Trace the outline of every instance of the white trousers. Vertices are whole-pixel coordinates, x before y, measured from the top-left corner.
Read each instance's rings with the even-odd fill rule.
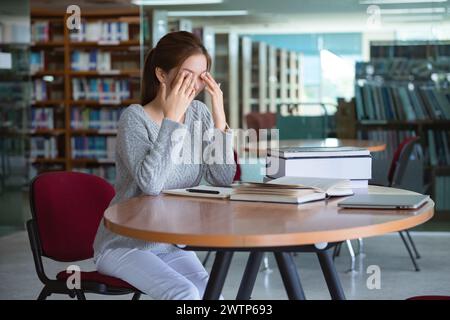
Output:
[[[159,300],[173,299],[178,300],[186,299],[191,300],[202,299],[206,287],[209,276],[207,272],[196,255],[194,251],[186,251],[176,248],[167,253],[152,252],[151,250],[145,250],[125,248],[106,249],[97,259],[96,263],[97,269],[100,273],[118,278],[124,280],[152,298]]]

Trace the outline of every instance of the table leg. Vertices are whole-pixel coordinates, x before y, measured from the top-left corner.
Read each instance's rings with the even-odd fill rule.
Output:
[[[264,252],[260,251],[256,251],[250,253],[246,266],[241,282],[238,293],[235,300],[249,300],[256,280],[260,265],[264,255]]]
[[[203,298],[205,300],[218,300],[222,291],[224,284],[231,262],[233,254],[233,251],[217,251],[215,257],[211,272]]]
[[[339,277],[335,268],[331,254],[330,250],[321,250],[316,252],[328,287],[332,300],[345,300],[345,295],[341,285]]]
[[[291,300],[305,300],[305,297],[298,272],[294,261],[290,252],[274,252],[277,263],[288,297]]]

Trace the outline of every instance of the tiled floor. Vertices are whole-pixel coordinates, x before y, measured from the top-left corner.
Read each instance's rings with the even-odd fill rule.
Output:
[[[380,237],[365,239],[364,244],[365,255],[357,257],[356,272],[346,272],[350,263],[348,251],[343,247],[341,256],[336,259],[336,265],[347,299],[404,299],[411,296],[429,294],[450,295],[450,233],[439,233],[417,232],[412,234],[422,257],[419,261],[421,272],[415,272],[398,234],[391,234]],[[42,287],[36,275],[26,233],[21,231],[0,238],[0,299],[35,299]],[[295,258],[307,299],[329,299],[329,295],[315,255],[310,253],[300,253]],[[272,272],[261,271],[258,276],[253,295],[253,299],[287,299],[273,256],[269,256],[269,263],[272,268]],[[234,256],[231,268],[223,292],[226,299],[231,299],[235,296],[246,261],[248,254],[239,253]],[[378,265],[381,270],[381,288],[369,290],[366,284],[369,276],[366,268],[371,265]],[[50,262],[46,264],[49,274],[53,275],[62,268],[65,264]],[[89,270],[92,264],[87,261],[79,264],[83,270]],[[87,295],[87,299],[103,299],[106,297],[95,295]],[[64,296],[52,295],[49,299],[68,299]],[[130,299],[129,295],[122,297],[114,297],[114,299]],[[212,260],[210,260],[207,267],[211,268]],[[199,257],[203,257],[205,253],[198,253]]]

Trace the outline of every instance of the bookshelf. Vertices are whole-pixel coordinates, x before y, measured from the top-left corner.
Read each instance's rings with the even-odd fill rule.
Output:
[[[244,119],[249,112],[277,112],[277,107],[282,104],[297,104],[301,102],[302,74],[302,54],[297,52],[280,49],[270,46],[263,42],[252,41],[250,37],[242,37],[240,43],[240,65],[241,73],[240,77],[241,81],[241,118]]]
[[[0,69],[0,178],[0,195],[19,186],[21,187],[26,180],[25,167],[23,160],[23,155],[27,147],[28,138],[27,131],[27,115],[29,103],[30,91],[30,76],[27,68],[29,60],[29,43],[13,42],[15,39],[11,42],[0,42],[0,52],[9,53],[11,57],[11,69]]]
[[[54,170],[80,171],[99,175],[113,183],[115,175],[114,161],[115,139],[118,119],[123,109],[133,103],[139,103],[141,58],[145,47],[141,46],[141,28],[139,8],[83,11],[80,30],[70,30],[64,27],[66,16],[58,12],[47,10],[31,10],[32,35],[30,71],[33,91],[30,111],[29,132],[30,139],[29,158],[30,167],[29,174],[30,178],[40,172]]]
[[[450,178],[450,114],[450,41],[435,41],[429,42],[419,41],[409,42],[371,42],[371,60],[367,62],[356,63],[355,99],[356,129],[358,138],[373,138],[387,141],[390,148],[384,157],[389,162],[393,151],[402,138],[413,135],[421,137],[420,165],[423,172],[423,180],[415,177],[425,189],[416,191],[429,192],[435,200],[438,212],[448,214],[443,216],[449,218],[450,204],[445,199],[449,190]]]
[[[231,128],[236,128],[240,127],[239,104],[239,39],[236,33],[230,32],[232,33],[214,33],[214,45],[215,49],[214,60],[214,69],[212,74],[217,82],[220,83],[223,94],[225,113]]]

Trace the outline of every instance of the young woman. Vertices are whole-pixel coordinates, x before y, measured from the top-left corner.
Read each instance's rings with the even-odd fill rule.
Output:
[[[211,60],[206,50],[197,37],[187,32],[173,32],[164,36],[146,56],[143,75],[141,105],[135,104],[125,109],[119,119],[116,150],[116,196],[111,200],[111,205],[142,194],[156,195],[165,189],[183,188],[197,185],[204,179],[213,185],[227,185],[232,182],[236,171],[231,143],[231,134],[229,133],[223,106],[223,96],[219,86],[209,73]],[[208,274],[194,252],[184,250],[173,244],[147,242],[118,235],[107,230],[101,221],[94,244],[94,260],[100,273],[116,277],[126,281],[154,299],[200,299],[203,295],[208,278]],[[179,150],[196,150],[193,146],[200,139],[202,161],[175,161],[174,155],[180,154]],[[211,114],[205,104],[193,98],[204,89],[211,95],[212,105]],[[214,161],[209,161],[207,149],[223,150],[216,154]],[[199,129],[204,133],[214,131],[214,140],[210,134],[195,135],[194,131]],[[221,158],[217,160],[217,154],[222,154]]]

